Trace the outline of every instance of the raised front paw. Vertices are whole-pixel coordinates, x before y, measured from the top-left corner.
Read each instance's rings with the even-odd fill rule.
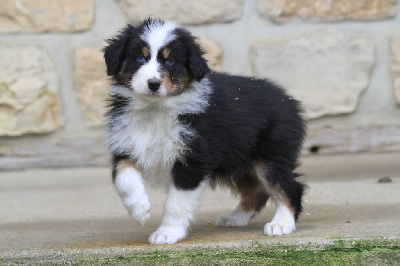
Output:
[[[144,225],[146,220],[150,217],[150,203],[147,197],[148,196],[144,197],[133,197],[123,200],[123,202],[131,217],[137,222],[142,225]]]
[[[181,240],[186,236],[186,229],[177,226],[173,227],[161,226],[150,236],[148,240],[150,244],[172,244],[176,243]]]
[[[295,223],[296,222],[288,220],[282,221],[274,221],[274,220],[269,223],[266,224],[264,228],[264,234],[268,235],[269,236],[277,236],[289,234],[293,232],[296,228]]]

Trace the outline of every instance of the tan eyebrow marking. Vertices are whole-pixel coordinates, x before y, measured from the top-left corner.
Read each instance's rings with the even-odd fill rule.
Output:
[[[145,58],[149,58],[150,54],[149,48],[145,46],[143,47],[142,48],[142,52]]]
[[[165,48],[164,50],[163,48],[162,54],[164,59],[167,59],[170,55],[171,51],[167,48]]]

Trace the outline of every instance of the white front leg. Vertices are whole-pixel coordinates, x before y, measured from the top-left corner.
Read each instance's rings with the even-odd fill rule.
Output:
[[[198,206],[201,193],[208,185],[208,181],[203,181],[195,190],[184,190],[176,188],[174,185],[171,185],[164,207],[164,211],[161,225],[148,239],[150,244],[173,244],[183,239],[187,234],[190,222],[194,220],[194,211]]]
[[[150,204],[148,196],[146,192],[144,181],[139,171],[134,168],[130,167],[122,169],[120,173],[116,177],[115,182],[115,186],[118,193],[122,200],[124,205],[134,220],[143,225],[150,216]]]

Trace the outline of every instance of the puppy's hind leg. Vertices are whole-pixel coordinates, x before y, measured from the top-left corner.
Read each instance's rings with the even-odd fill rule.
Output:
[[[276,213],[271,222],[267,223],[264,227],[264,234],[271,236],[277,236],[281,235],[290,234],[296,229],[296,223],[293,210],[288,202],[283,199],[275,200],[276,209]]]
[[[219,216],[217,220],[216,225],[220,227],[226,227],[247,226],[250,220],[255,217],[258,213],[265,205],[268,199],[268,196],[265,189],[255,176],[255,172],[250,174],[246,175],[246,177],[235,181],[234,186],[240,194],[241,198],[239,205],[234,209],[231,213]]]
[[[143,225],[150,216],[150,204],[148,196],[146,192],[145,185],[140,172],[130,160],[126,158],[121,159],[116,156],[114,160],[113,179],[115,187],[122,201],[128,212],[133,219],[137,222]]]
[[[264,233],[269,236],[275,236],[289,234],[293,232],[296,228],[297,219],[302,209],[301,202],[303,194],[304,188],[303,184],[295,180],[296,174],[291,172],[285,171],[280,172],[277,170],[272,168],[271,172],[267,176],[267,190],[272,199],[275,203],[275,214],[271,222],[267,223],[264,228]]]

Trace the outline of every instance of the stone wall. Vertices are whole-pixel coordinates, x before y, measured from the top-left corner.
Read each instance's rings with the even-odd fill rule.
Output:
[[[1,0],[0,5],[0,169],[17,169],[39,167],[105,165],[109,160],[104,143],[103,115],[108,84],[100,48],[105,44],[104,40],[112,36],[128,22],[136,22],[151,16],[177,21],[191,30],[208,52],[207,56],[211,69],[238,74],[267,77],[285,86],[290,94],[303,102],[308,125],[308,134],[303,151],[303,155],[332,153],[400,151],[400,20],[399,1],[395,0],[212,0],[195,1],[183,0],[171,1],[121,0]]]

